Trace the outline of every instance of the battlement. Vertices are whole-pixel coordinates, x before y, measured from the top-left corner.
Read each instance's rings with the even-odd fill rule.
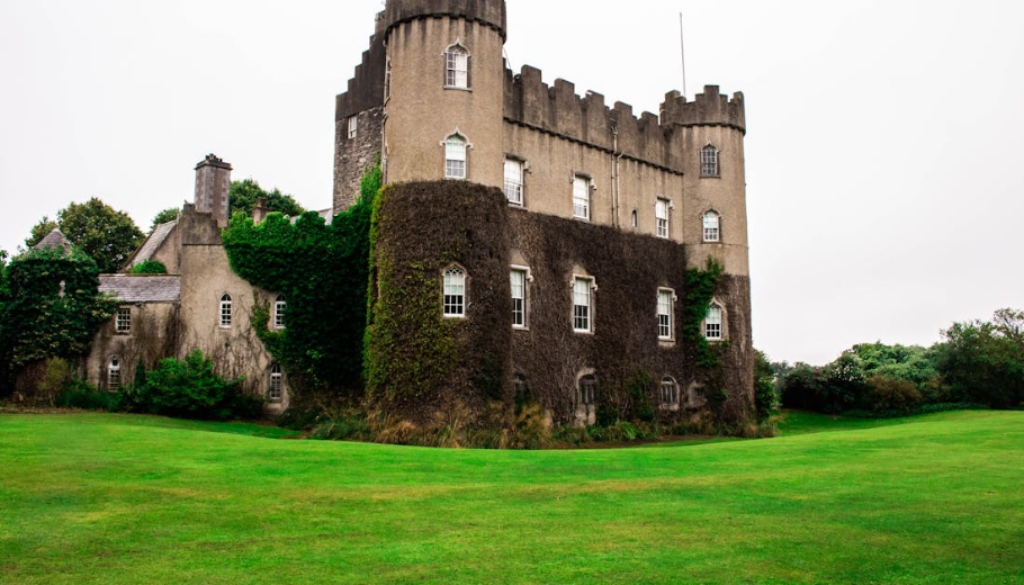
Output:
[[[370,48],[363,52],[361,62],[356,68],[354,75],[348,82],[347,91],[336,98],[336,121],[340,121],[358,113],[383,105],[384,95],[385,72],[387,60],[386,50],[383,31],[384,13],[378,13],[375,34],[370,37]]]
[[[507,17],[505,0],[387,0],[384,21],[385,37],[396,27],[404,23],[419,19],[444,17],[465,19],[495,29],[504,40],[507,36]]]
[[[674,124],[686,127],[703,126],[723,126],[733,128],[746,133],[744,98],[742,92],[735,92],[731,98],[720,94],[719,86],[705,86],[704,93],[696,95],[694,101],[690,102],[677,91],[667,93],[665,101],[661,106],[663,123]]]

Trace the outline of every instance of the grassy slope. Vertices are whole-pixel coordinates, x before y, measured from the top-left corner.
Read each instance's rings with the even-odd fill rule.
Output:
[[[247,435],[203,432],[191,424],[121,416],[0,416],[0,584],[129,584],[484,583],[847,584],[1024,584],[1024,413],[946,413],[864,429],[828,433],[829,420],[796,417],[792,427],[806,432],[777,439],[609,451],[498,452],[428,450],[367,445],[272,440]],[[243,426],[227,430],[251,434],[256,430]]]

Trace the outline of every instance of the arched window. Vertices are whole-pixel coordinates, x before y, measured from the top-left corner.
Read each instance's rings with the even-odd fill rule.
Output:
[[[232,325],[232,300],[229,294],[225,294],[220,298],[219,313],[219,319],[220,327],[225,328],[230,328]]]
[[[446,179],[463,180],[467,178],[467,141],[464,137],[456,133],[448,137],[444,142],[445,150],[445,175]]]
[[[448,48],[445,54],[446,68],[445,87],[455,89],[469,89],[469,71],[468,67],[469,57],[468,51],[460,45],[456,44]]]
[[[715,211],[712,210],[705,213],[703,217],[703,242],[719,242],[721,237],[720,222],[720,215]]]
[[[719,150],[715,146],[709,144],[701,150],[701,177],[720,177]]]
[[[109,363],[107,373],[107,387],[109,391],[113,392],[118,390],[121,385],[121,367],[119,358],[113,357]]]
[[[672,377],[666,377],[661,381],[660,388],[660,395],[661,403],[665,405],[674,405],[678,403],[679,396],[678,385]]]
[[[638,210],[634,209],[632,212],[631,222],[633,228],[637,228],[639,225]]]
[[[596,404],[596,393],[597,381],[596,376],[590,374],[580,378],[579,383],[580,404],[584,406],[592,406]]]
[[[268,400],[271,402],[281,402],[283,398],[283,371],[280,365],[275,363],[271,366],[270,373],[270,385],[268,391]]]
[[[465,315],[466,299],[466,276],[464,271],[460,268],[456,267],[448,268],[444,273],[443,297],[444,313],[444,317],[457,318],[463,318]]]
[[[287,304],[285,299],[283,296],[279,296],[275,301],[274,310],[274,327],[277,329],[285,329],[285,316]]]
[[[709,308],[707,316],[705,320],[705,337],[711,341],[719,341],[723,339],[723,310],[721,306],[713,302]]]

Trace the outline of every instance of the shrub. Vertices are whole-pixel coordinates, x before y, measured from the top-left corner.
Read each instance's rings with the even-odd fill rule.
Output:
[[[148,372],[145,385],[125,392],[125,399],[131,410],[175,417],[205,420],[225,420],[243,418],[258,418],[262,413],[263,400],[242,393],[239,388],[240,380],[225,380],[214,373],[212,361],[197,350],[183,360],[165,359],[161,361],[157,370]]]
[[[137,275],[154,275],[167,274],[167,268],[163,263],[156,261],[148,261],[148,260],[138,264],[131,269],[130,274]]]
[[[121,395],[98,390],[91,385],[81,380],[70,378],[64,386],[55,403],[55,407],[62,408],[109,412],[117,412],[121,407]]]
[[[863,401],[865,406],[872,411],[909,411],[915,409],[922,403],[923,395],[913,383],[907,380],[899,379],[881,375],[876,375],[867,380],[867,388],[864,394]]]
[[[65,360],[58,358],[52,358],[45,361],[45,372],[37,387],[37,397],[39,401],[46,404],[55,406],[61,393],[71,380],[71,372],[70,367]]]

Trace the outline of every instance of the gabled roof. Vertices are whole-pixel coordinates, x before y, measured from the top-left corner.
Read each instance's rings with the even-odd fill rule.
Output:
[[[32,249],[41,250],[56,248],[62,248],[65,250],[70,251],[73,245],[59,229],[54,229],[38,243]]]
[[[128,275],[122,274],[114,275],[100,275],[99,293],[104,294],[113,293],[117,300],[128,303],[161,303],[176,302],[180,300],[180,276],[174,276]]]
[[[151,260],[178,224],[177,220],[157,226],[131,258],[125,268],[131,268],[139,264]]]

